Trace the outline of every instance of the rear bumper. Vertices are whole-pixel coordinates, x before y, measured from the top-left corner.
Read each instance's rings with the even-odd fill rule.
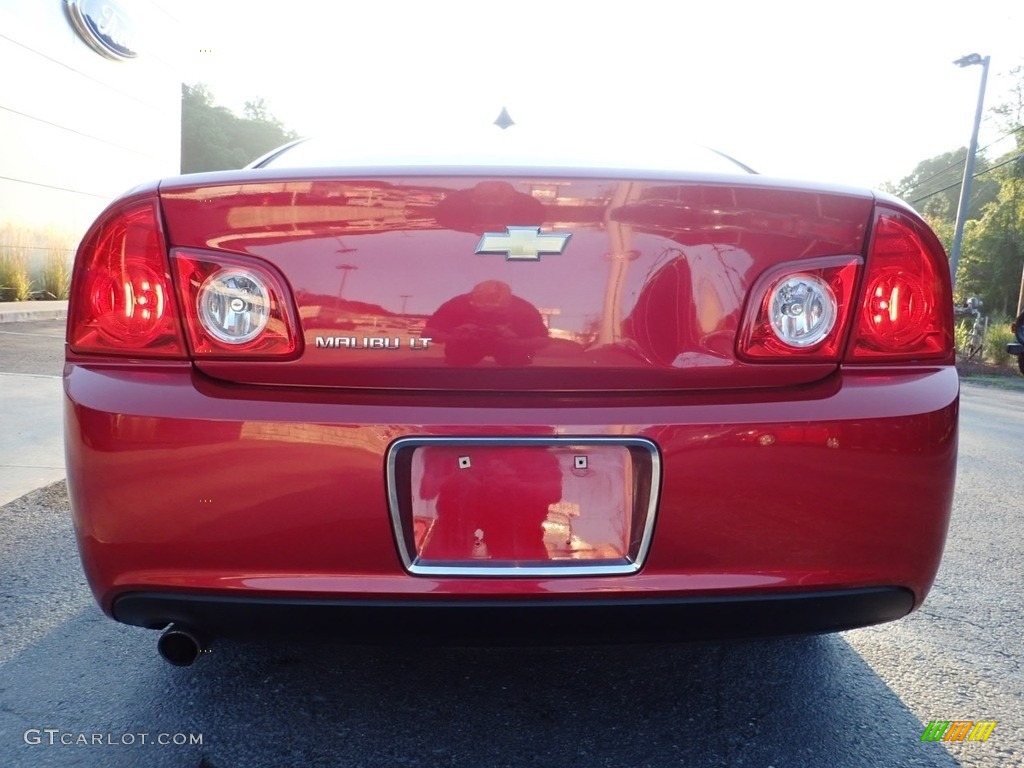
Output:
[[[1007,353],[1012,355],[1019,356],[1024,355],[1024,345],[1014,342],[1007,344]]]
[[[102,609],[122,621],[153,626],[170,621],[216,620],[216,611],[180,614],[132,608],[144,594],[190,606],[209,600],[282,606],[286,625],[291,605],[330,605],[370,611],[390,605],[421,612],[501,602],[505,617],[539,608],[548,616],[567,606],[658,606],[661,611],[696,610],[694,621],[683,616],[672,624],[748,622],[748,605],[808,605],[807,618],[781,631],[824,631],[894,618],[922,602],[938,568],[949,520],[955,475],[959,383],[953,367],[841,371],[824,382],[784,391],[708,392],[576,397],[348,394],[325,390],[260,389],[219,384],[182,365],[118,367],[69,363],[65,371],[65,441],[74,521],[85,574]],[[639,438],[658,446],[663,471],[649,553],[641,571],[630,575],[459,577],[410,574],[402,565],[392,526],[385,478],[388,449],[403,437],[552,437]],[[877,589],[911,597],[868,610],[844,597],[831,602],[852,612],[846,621],[812,622],[817,605],[806,595]],[[777,608],[756,608],[770,627]]]
[[[668,641],[755,637],[832,632],[894,620],[908,614],[915,603],[911,591],[898,588],[877,588],[856,590],[720,597],[566,600],[379,601],[324,599],[249,598],[130,592],[114,601],[114,617],[125,623],[150,628],[162,628],[170,623],[201,628],[207,636],[231,637],[315,635],[354,643],[475,645],[480,644],[571,644]]]

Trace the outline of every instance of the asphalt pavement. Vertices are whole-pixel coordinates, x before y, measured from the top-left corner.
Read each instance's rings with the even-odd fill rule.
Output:
[[[15,438],[0,441],[0,478],[23,469],[17,483],[35,488],[0,506],[0,767],[133,766],[212,768],[280,766],[622,768],[694,766],[710,768],[857,768],[891,766],[998,768],[1024,766],[1024,609],[1024,517],[1020,513],[1020,481],[1024,474],[1024,392],[966,383],[963,389],[959,472],[949,541],[935,587],[921,610],[897,622],[828,636],[773,641],[603,648],[449,649],[349,648],[321,642],[219,642],[191,668],[172,668],[156,654],[156,632],[116,624],[96,608],[78,562],[60,456],[60,379],[63,321],[52,319],[0,325],[0,372],[3,426]],[[983,720],[999,723],[985,743],[926,743],[919,738],[930,720]]]

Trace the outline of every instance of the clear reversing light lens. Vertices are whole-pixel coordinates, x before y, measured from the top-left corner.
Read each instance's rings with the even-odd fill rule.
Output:
[[[204,281],[197,294],[197,308],[200,321],[203,327],[211,336],[226,344],[244,344],[258,337],[268,325],[271,309],[270,291],[258,275],[251,271],[238,268],[230,268],[217,271]]]
[[[837,300],[829,285],[821,279],[809,274],[799,274],[789,276],[774,286],[770,294],[769,317],[772,330],[779,340],[790,347],[803,348],[811,347],[826,338],[834,326],[837,315]]]

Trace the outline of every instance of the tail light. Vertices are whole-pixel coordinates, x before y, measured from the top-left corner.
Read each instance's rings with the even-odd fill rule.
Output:
[[[934,234],[919,220],[898,210],[878,206],[866,262],[857,257],[838,257],[795,262],[773,269],[755,283],[739,334],[738,356],[752,361],[837,362],[844,357],[847,362],[951,361],[953,353],[952,295],[945,252]],[[865,274],[857,290],[859,271]]]
[[[140,357],[182,358],[186,356],[157,208],[157,200],[136,198],[105,212],[85,235],[77,255],[69,305],[68,340],[71,350],[80,354],[126,355]]]
[[[290,356],[299,351],[298,324],[283,279],[268,266],[240,256],[172,251],[179,291],[175,292],[156,198],[133,197],[106,211],[87,233],[77,254],[69,308],[68,338],[70,349],[76,353],[174,359],[186,359],[190,350],[194,357],[260,358]]]
[[[172,255],[185,312],[185,326],[193,354],[202,358],[279,357],[293,356],[299,349],[299,339],[295,330],[298,326],[284,281],[267,265],[239,256],[214,253],[174,250]]]
[[[750,294],[758,301],[749,305],[740,334],[739,355],[755,361],[835,362],[839,360],[848,325],[847,318],[855,291],[860,258],[854,255],[790,263],[770,271],[758,280]]]
[[[847,358],[850,362],[886,362],[920,360],[949,360],[953,353],[953,330],[952,297],[946,256],[939,241],[927,227],[913,218],[896,210],[879,207],[876,213],[862,297]]]

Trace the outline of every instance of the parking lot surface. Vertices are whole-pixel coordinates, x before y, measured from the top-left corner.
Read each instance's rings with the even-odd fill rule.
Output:
[[[167,766],[197,768],[258,768],[262,766],[615,766],[802,767],[859,768],[866,766],[1024,766],[1024,643],[1023,523],[1019,499],[1024,467],[1024,393],[967,384],[963,388],[958,486],[946,554],[934,590],[921,610],[898,622],[836,635],[773,641],[660,646],[554,648],[480,649],[346,647],[312,639],[285,644],[265,641],[215,643],[191,668],[172,668],[156,654],[156,632],[118,625],[103,616],[93,602],[78,563],[63,482],[33,491],[0,507],[0,766]],[[922,743],[922,730],[933,720],[996,720],[997,726],[986,742]],[[60,346],[52,335],[49,341],[37,338],[16,356],[31,376],[54,377],[46,345]]]

